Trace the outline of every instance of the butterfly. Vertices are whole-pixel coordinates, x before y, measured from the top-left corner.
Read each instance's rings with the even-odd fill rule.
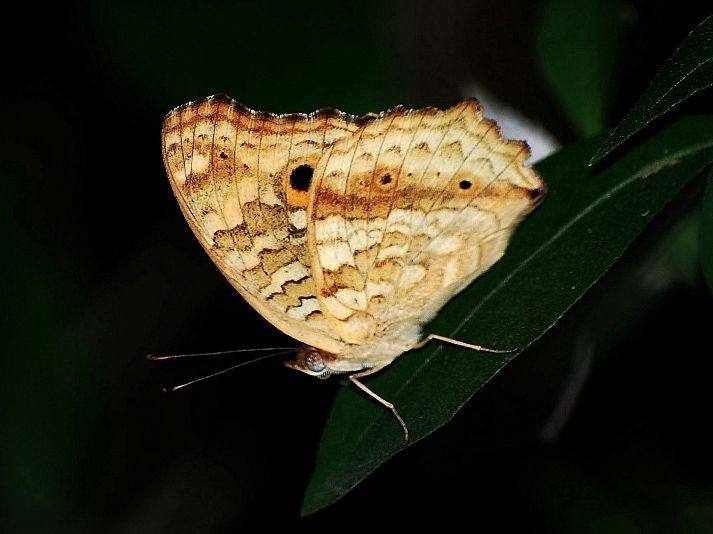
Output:
[[[443,111],[432,107],[413,110],[398,106],[385,112],[354,116],[329,108],[306,114],[276,114],[254,111],[222,94],[181,105],[166,115],[162,132],[162,151],[168,178],[181,210],[197,239],[222,273],[251,306],[276,327],[303,344],[287,366],[320,378],[340,373],[393,412],[408,439],[408,427],[393,406],[358,380],[384,368],[401,354],[436,339],[479,350],[502,352],[432,334],[424,338],[421,329],[449,300],[502,257],[515,226],[545,197],[545,184],[526,162],[530,151],[524,142],[503,139],[496,124],[484,118],[477,101],[470,99]]]

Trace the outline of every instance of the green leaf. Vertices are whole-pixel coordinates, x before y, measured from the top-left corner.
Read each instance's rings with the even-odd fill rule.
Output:
[[[517,232],[505,257],[461,294],[452,299],[425,331],[496,348],[526,347],[545,333],[611,266],[655,214],[663,208],[690,178],[713,160],[713,117],[691,117],[682,119],[595,176],[586,163],[600,140],[587,140],[569,147],[536,166],[550,188],[545,203],[526,219]],[[461,407],[516,355],[487,355],[431,342],[425,349],[404,355],[369,382],[369,387],[396,405],[410,429],[413,444],[449,421]],[[301,513],[310,514],[338,500],[388,459],[402,450],[402,432],[390,412],[350,386],[340,390],[324,430],[314,472],[306,491]]]
[[[622,29],[621,16],[621,2],[617,0],[548,0],[542,7],[537,45],[538,59],[551,89],[555,94],[569,117],[582,135],[589,136],[602,132],[607,127],[606,118],[609,114],[619,53]]]
[[[700,229],[699,252],[701,260],[701,266],[710,289],[713,291],[713,171],[711,171],[709,176],[706,190],[703,201]]]
[[[713,16],[710,16],[691,32],[672,56],[664,65],[634,107],[611,133],[604,143],[596,151],[590,161],[590,165],[594,165],[631,136],[687,98],[713,84]]]

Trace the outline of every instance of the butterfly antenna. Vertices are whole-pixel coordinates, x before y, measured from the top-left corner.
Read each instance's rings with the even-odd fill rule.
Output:
[[[146,357],[147,360],[156,361],[174,359],[196,357],[215,356],[238,353],[251,352],[262,352],[278,350],[279,351],[286,351],[297,350],[296,348],[288,347],[272,347],[270,348],[235,349],[230,350],[209,352],[183,354],[165,355],[158,355],[148,354]]]
[[[188,386],[226,373],[243,366],[267,359],[275,357],[295,351],[297,349],[291,348],[286,350],[282,350],[279,352],[263,356],[237,364],[227,368],[197,379],[168,388],[163,388],[163,392],[172,392],[184,388]],[[212,355],[215,353],[204,353],[208,355]],[[154,358],[158,360],[162,358]],[[229,352],[236,352],[234,351],[226,351]],[[186,356],[193,356],[192,354]]]

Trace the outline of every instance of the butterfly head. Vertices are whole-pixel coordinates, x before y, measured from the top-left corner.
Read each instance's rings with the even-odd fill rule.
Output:
[[[284,363],[287,367],[298,370],[307,374],[323,379],[328,378],[334,371],[328,367],[326,362],[334,358],[332,355],[314,347],[304,345],[299,348],[296,359]]]

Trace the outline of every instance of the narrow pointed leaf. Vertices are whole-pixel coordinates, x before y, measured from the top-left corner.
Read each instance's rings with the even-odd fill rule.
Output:
[[[655,214],[667,204],[690,178],[713,160],[713,117],[689,117],[676,122],[596,176],[586,164],[600,140],[586,140],[565,149],[536,166],[550,188],[545,202],[520,226],[504,258],[462,293],[451,301],[425,331],[497,348],[526,347],[548,330],[611,266]],[[419,351],[406,354],[367,384],[376,392],[395,404],[411,430],[412,444],[448,422],[473,395],[516,355],[505,356],[479,353],[434,343]],[[351,387],[340,390],[323,432],[314,472],[304,499],[302,513],[308,515],[338,500],[388,459],[402,450],[402,430],[388,411]]]
[[[657,118],[665,114],[675,106],[694,94],[713,85],[713,16],[710,16],[691,32],[672,56],[663,66],[647,89],[634,107],[611,133],[604,143],[596,151],[590,161],[590,165],[594,165],[627,139]]]

